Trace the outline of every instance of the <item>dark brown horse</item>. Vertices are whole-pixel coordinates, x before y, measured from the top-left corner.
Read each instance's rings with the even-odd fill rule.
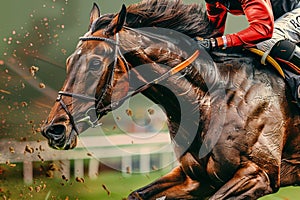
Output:
[[[285,83],[271,67],[261,65],[254,57],[248,56],[243,52],[236,54],[227,54],[220,52],[213,54],[214,61],[200,49],[200,56],[186,68],[161,82],[148,83],[155,79],[163,76],[171,69],[186,60],[197,48],[190,39],[196,36],[210,37],[214,34],[207,21],[204,10],[199,5],[184,5],[180,1],[154,0],[146,1],[124,8],[117,14],[100,15],[100,11],[95,4],[91,13],[89,30],[81,39],[75,51],[67,61],[67,77],[55,104],[42,130],[43,135],[48,139],[50,146],[57,149],[70,149],[76,146],[77,135],[92,126],[98,126],[98,120],[108,112],[118,107],[127,98],[130,91],[136,89],[148,98],[163,107],[168,118],[168,123],[171,139],[180,165],[168,174],[147,186],[130,193],[128,199],[248,199],[254,199],[277,191],[281,186],[296,185],[300,183],[300,125],[299,110],[293,102],[288,88]],[[167,28],[166,34],[158,34],[164,32],[157,27]],[[148,29],[138,29],[142,27],[156,27]]]

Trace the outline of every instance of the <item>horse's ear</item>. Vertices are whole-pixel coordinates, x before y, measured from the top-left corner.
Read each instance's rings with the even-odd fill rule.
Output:
[[[121,11],[116,15],[108,26],[108,27],[106,31],[107,34],[110,35],[115,34],[121,30],[124,24],[126,19],[127,11],[126,7],[123,3]]]
[[[90,20],[89,29],[90,29],[93,22],[100,17],[100,10],[97,4],[95,3],[94,2],[93,7],[90,13]]]

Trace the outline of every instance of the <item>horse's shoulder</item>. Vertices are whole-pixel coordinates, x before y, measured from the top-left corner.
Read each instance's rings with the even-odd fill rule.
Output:
[[[262,91],[266,89],[278,93],[282,93],[283,97],[286,88],[286,84],[283,78],[279,74],[274,67],[270,64],[265,65],[261,64],[260,59],[258,56],[248,51],[242,51],[238,52],[231,53],[225,52],[212,52],[211,56],[216,64],[220,74],[220,77],[227,86],[234,86],[234,88],[243,86],[247,88],[258,88]]]
[[[217,65],[219,69],[221,72],[230,73],[245,73],[249,76],[256,76],[260,74],[264,74],[270,78],[278,79],[282,79],[279,75],[279,74],[275,69],[269,62],[265,65],[261,64],[261,58],[257,55],[249,51],[245,50],[238,50],[234,52],[220,51],[213,52],[212,51],[211,56],[213,60]]]

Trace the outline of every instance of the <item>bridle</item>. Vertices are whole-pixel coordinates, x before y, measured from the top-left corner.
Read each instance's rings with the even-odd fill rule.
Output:
[[[94,97],[91,96],[74,93],[64,91],[60,91],[58,92],[58,96],[56,99],[57,103],[58,101],[68,116],[69,120],[77,135],[79,134],[78,127],[77,129],[76,123],[84,122],[88,124],[90,127],[94,128],[100,126],[97,122],[100,116],[94,121],[92,121],[91,116],[87,114],[92,110],[95,108],[91,108],[87,110],[84,117],[75,121],[75,120],[72,114],[62,99],[63,96],[65,96],[83,100],[90,101],[98,102],[96,106],[96,108],[99,106],[104,98],[107,91],[111,85],[113,78],[114,74],[114,70],[117,64],[119,56],[124,63],[128,73],[129,69],[128,64],[126,60],[123,56],[120,50],[119,45],[119,39],[118,32],[115,37],[117,38],[115,40],[107,38],[101,37],[80,37],[79,39],[82,41],[103,41],[111,44],[115,46],[115,52],[113,65],[109,65],[108,71],[109,73],[105,86],[102,90],[100,95],[98,99]],[[105,115],[108,110],[108,109],[102,111],[103,115]]]
[[[71,124],[77,135],[79,135],[79,132],[77,128],[76,123],[84,122],[88,124],[91,128],[95,128],[102,125],[98,121],[100,117],[104,115],[108,112],[118,107],[120,103],[144,91],[154,85],[184,69],[197,59],[200,53],[198,49],[195,53],[187,59],[152,81],[147,83],[146,83],[137,89],[132,93],[125,96],[119,100],[112,102],[108,105],[100,109],[95,113],[100,113],[96,120],[92,121],[91,116],[87,114],[92,110],[96,110],[100,105],[105,96],[108,89],[111,85],[113,79],[115,67],[117,66],[118,59],[120,58],[124,63],[128,74],[129,70],[128,63],[122,54],[120,49],[119,38],[118,32],[115,36],[115,40],[109,38],[90,36],[92,37],[80,37],[79,39],[82,41],[103,41],[111,44],[115,46],[115,57],[114,64],[110,66],[108,70],[110,74],[109,75],[106,81],[105,87],[102,89],[101,94],[98,99],[94,97],[86,95],[79,94],[63,91],[59,91],[56,101],[59,102],[62,107],[68,116]],[[91,108],[86,111],[85,116],[80,119],[76,121],[66,105],[62,99],[63,96],[72,97],[78,99],[89,101],[93,101],[97,102],[96,108]]]

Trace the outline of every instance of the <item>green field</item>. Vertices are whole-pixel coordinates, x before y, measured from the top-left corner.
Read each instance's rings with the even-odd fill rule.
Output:
[[[6,176],[1,176],[0,183],[0,199],[6,199],[17,200],[21,199],[48,200],[71,200],[75,199],[82,200],[122,200],[132,191],[149,183],[155,179],[165,174],[167,172],[162,170],[148,174],[125,174],[125,176],[119,172],[106,172],[100,173],[97,179],[93,180],[87,178],[79,180],[73,177],[69,180],[61,178],[47,178],[44,176],[35,179],[33,184],[29,185],[23,184],[22,179],[12,178],[9,174]],[[261,198],[261,200],[298,200],[300,196],[300,187],[287,187],[281,189],[278,193]]]

